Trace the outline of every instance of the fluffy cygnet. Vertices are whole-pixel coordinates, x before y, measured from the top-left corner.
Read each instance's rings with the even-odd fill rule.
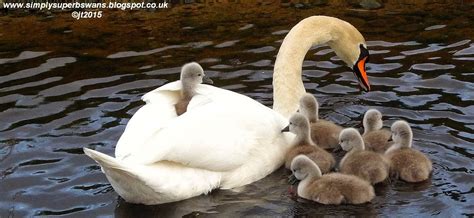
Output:
[[[181,71],[180,80],[182,84],[181,95],[179,101],[175,105],[176,112],[178,116],[186,112],[188,105],[191,100],[196,94],[196,88],[199,84],[203,83],[203,81],[207,83],[212,84],[212,80],[206,77],[205,76],[203,68],[199,64],[195,62],[191,62],[183,66]]]
[[[391,165],[390,169],[392,174],[407,182],[420,182],[428,179],[432,170],[432,162],[421,152],[412,148],[413,133],[408,123],[404,121],[396,121],[391,127],[392,137],[394,144],[385,153],[386,157],[391,161]]]
[[[290,124],[281,132],[289,131],[295,134],[296,136],[293,142],[293,146],[287,154],[285,158],[285,166],[288,170],[290,168],[293,158],[301,154],[306,154],[309,158],[320,166],[322,173],[327,173],[333,168],[335,164],[335,160],[333,156],[325,150],[319,147],[313,143],[310,137],[309,127],[309,123],[306,117],[300,114],[294,114],[290,119]]]
[[[365,145],[365,149],[373,151],[383,154],[391,145],[391,141],[389,141],[391,137],[391,132],[387,129],[382,129],[383,125],[382,116],[381,112],[375,109],[369,109],[365,114],[363,120],[364,131],[363,138]]]
[[[375,184],[384,181],[388,177],[389,173],[389,168],[390,166],[388,161],[385,157],[380,154],[376,153],[372,151],[364,150],[364,143],[362,138],[360,134],[356,129],[352,128],[347,128],[342,131],[339,138],[342,149],[348,151],[343,158],[340,163],[340,172],[347,174],[351,174],[359,177],[371,183],[371,184]]]
[[[343,128],[330,121],[319,119],[319,105],[316,99],[312,94],[306,93],[300,100],[300,104],[299,109],[302,114],[307,117],[310,123],[311,138],[316,144],[322,148],[327,149],[332,149],[338,146],[338,139],[340,132]]]
[[[355,176],[338,173],[331,173],[323,175],[322,174],[317,164],[316,164],[310,159],[304,155],[299,155],[294,158],[291,164],[291,169],[295,177],[301,181],[298,186],[297,192],[300,197],[320,203],[325,204],[334,204],[336,205],[344,203],[349,204],[360,204],[370,202],[375,196],[373,187],[366,181]]]

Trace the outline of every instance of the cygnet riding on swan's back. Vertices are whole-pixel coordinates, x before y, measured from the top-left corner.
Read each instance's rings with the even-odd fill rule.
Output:
[[[391,144],[390,137],[391,139],[391,132],[386,129],[382,129],[383,125],[382,117],[382,113],[375,109],[369,109],[365,114],[363,120],[364,133],[363,136],[364,142],[367,150],[375,151],[375,152],[383,154]]]
[[[322,148],[326,149],[330,149],[334,148],[338,146],[339,139],[339,134],[343,128],[330,121],[322,119],[319,119],[319,104],[316,98],[311,94],[307,93],[302,97],[300,101],[300,105],[299,109],[301,113],[307,117],[310,123],[311,138],[316,144]]]
[[[115,191],[129,203],[156,204],[182,200],[209,192],[215,188],[229,189],[246,185],[263,178],[281,166],[294,136],[290,133],[280,133],[288,123],[288,119],[299,107],[299,100],[305,92],[302,79],[302,63],[307,52],[312,46],[327,43],[344,62],[353,69],[362,88],[366,90],[370,89],[365,69],[365,64],[369,56],[364,38],[351,24],[336,18],[321,16],[314,16],[305,19],[292,28],[283,41],[276,59],[273,77],[274,101],[273,110],[254,100],[241,94],[207,85],[199,84],[196,88],[197,93],[189,103],[186,113],[177,116],[174,105],[178,102],[182,86],[180,81],[172,82],[147,93],[141,99],[147,103],[137,111],[129,121],[124,132],[116,145],[115,158],[90,149],[84,148],[85,154],[98,162]]]
[[[294,157],[303,154],[307,156],[318,165],[322,173],[327,173],[333,168],[335,164],[335,160],[333,156],[325,150],[314,144],[310,137],[309,123],[306,117],[300,114],[294,114],[290,119],[290,123],[288,127],[281,131],[289,131],[295,134],[296,136],[293,142],[293,146],[287,154],[285,158],[285,167],[290,170],[291,163]]]
[[[205,82],[210,84],[214,83],[209,78],[205,77],[204,71],[200,65],[196,62],[192,62],[184,65],[181,72],[180,78],[181,84],[182,82],[181,96],[179,100],[175,105],[176,112],[178,116],[186,112],[187,111],[187,107],[192,98],[196,95],[196,88],[198,84]]]

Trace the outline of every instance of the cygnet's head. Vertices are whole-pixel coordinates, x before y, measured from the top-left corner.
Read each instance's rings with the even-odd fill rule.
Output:
[[[345,151],[349,151],[355,148],[358,148],[364,150],[364,145],[363,140],[360,134],[356,129],[352,128],[347,128],[342,130],[339,136],[339,141],[341,148]]]
[[[318,120],[318,109],[319,105],[316,98],[311,94],[307,93],[301,97],[299,104],[300,102],[299,109],[300,113],[307,117],[310,122],[314,122]]]
[[[307,118],[301,114],[296,113],[291,117],[289,121],[289,125],[284,129],[283,128],[282,132],[286,132],[288,131],[293,133],[297,135],[297,136],[302,135],[308,134],[309,132],[309,123]]]
[[[183,86],[190,87],[195,87],[195,86],[204,82],[212,84],[212,80],[208,79],[205,75],[203,68],[197,63],[195,62],[185,64],[182,68],[181,73],[181,77],[180,79],[183,84]]]
[[[315,177],[320,177],[322,174],[319,167],[318,167],[316,163],[315,163],[305,155],[298,155],[292,160],[290,168],[294,176],[299,180],[303,180],[310,175],[317,176]]]
[[[375,109],[369,109],[365,114],[363,120],[364,132],[366,133],[372,131],[378,130],[382,128],[383,126],[382,116],[381,112]]]
[[[412,145],[413,133],[409,125],[406,121],[400,120],[392,124],[391,129],[392,136],[392,140],[393,140],[395,145],[397,145],[401,147],[411,147]]]

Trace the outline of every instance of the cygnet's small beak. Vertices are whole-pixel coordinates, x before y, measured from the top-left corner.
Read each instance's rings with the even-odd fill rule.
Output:
[[[333,152],[337,152],[335,153],[342,151],[342,146],[338,145],[333,149]]]
[[[289,132],[290,130],[290,126],[289,125],[287,126],[283,129],[281,130],[282,134],[284,132]]]
[[[294,174],[292,174],[288,177],[288,181],[290,185],[295,185],[297,184],[299,180],[296,178]]]
[[[208,84],[213,84],[213,80],[206,76],[204,76],[203,79],[203,83]]]

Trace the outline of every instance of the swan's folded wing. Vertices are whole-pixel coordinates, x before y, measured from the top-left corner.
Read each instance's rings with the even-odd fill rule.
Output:
[[[272,143],[277,134],[281,134],[281,130],[286,124],[286,120],[276,112],[245,96],[232,92],[212,87],[199,90],[204,96],[193,99],[190,105],[191,109],[182,115],[173,119],[167,123],[165,127],[158,129],[147,138],[145,144],[139,145],[140,149],[136,149],[125,159],[143,164],[149,164],[165,160],[174,162],[193,167],[216,171],[227,171],[239,167],[254,155],[256,146],[266,143]]]
[[[116,158],[122,159],[128,156],[136,150],[141,150],[147,140],[166,126],[177,117],[175,105],[179,99],[181,87],[182,87],[180,81],[170,83],[166,84],[145,94],[142,99],[146,104],[139,108],[128,122],[124,132],[117,143],[115,153]],[[229,92],[229,91],[206,85],[201,85],[197,87],[199,95],[192,100],[188,108],[192,109],[211,102],[211,99],[205,96],[212,96],[214,93]]]
[[[115,153],[116,158],[121,159],[126,157],[136,150],[141,149],[141,146],[145,144],[145,142],[152,134],[166,126],[168,122],[177,117],[174,105],[175,105],[179,98],[179,92],[181,89],[181,82],[179,81],[166,84],[145,94],[142,99],[146,104],[141,107],[132,117],[128,122],[124,132],[117,143]]]
[[[141,100],[148,104],[151,103],[163,104],[168,105],[175,104],[179,96],[179,91],[181,90],[182,86],[181,81],[177,81],[169,83],[168,83],[164,85],[149,92],[142,96]]]

